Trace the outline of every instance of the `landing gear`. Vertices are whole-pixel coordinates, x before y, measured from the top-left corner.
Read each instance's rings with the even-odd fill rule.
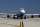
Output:
[[[11,16],[7,15],[7,19],[8,18]]]
[[[26,19],[26,16],[24,16],[24,19]]]
[[[16,19],[18,17],[15,15],[14,14],[13,19]]]
[[[39,17],[40,19],[40,14]]]
[[[32,18],[34,18],[33,14],[31,17]]]

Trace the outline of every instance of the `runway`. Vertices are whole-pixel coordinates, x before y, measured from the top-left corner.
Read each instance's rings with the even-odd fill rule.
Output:
[[[19,24],[20,26],[20,21],[23,21],[24,25],[24,27],[40,27],[40,18],[34,18],[24,19],[20,20],[22,19],[8,19],[0,18],[0,27],[18,27]]]
[[[29,22],[29,27],[40,27],[40,18],[32,18],[34,19],[30,19]]]

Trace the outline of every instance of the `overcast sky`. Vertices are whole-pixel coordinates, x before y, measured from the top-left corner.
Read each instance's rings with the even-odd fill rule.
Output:
[[[40,0],[0,0],[0,8],[40,8]]]

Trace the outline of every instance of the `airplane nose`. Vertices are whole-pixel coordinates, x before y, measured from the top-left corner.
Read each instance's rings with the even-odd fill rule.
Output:
[[[20,9],[21,14],[22,13],[25,13],[25,10],[24,9]]]
[[[25,11],[24,10],[20,10],[20,12],[25,13]]]

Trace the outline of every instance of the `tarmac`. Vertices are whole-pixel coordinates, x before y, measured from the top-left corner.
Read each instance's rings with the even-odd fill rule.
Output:
[[[20,21],[23,21],[24,27],[40,27],[40,18],[35,18],[23,19],[8,19],[0,18],[0,27],[19,27],[20,25]]]

